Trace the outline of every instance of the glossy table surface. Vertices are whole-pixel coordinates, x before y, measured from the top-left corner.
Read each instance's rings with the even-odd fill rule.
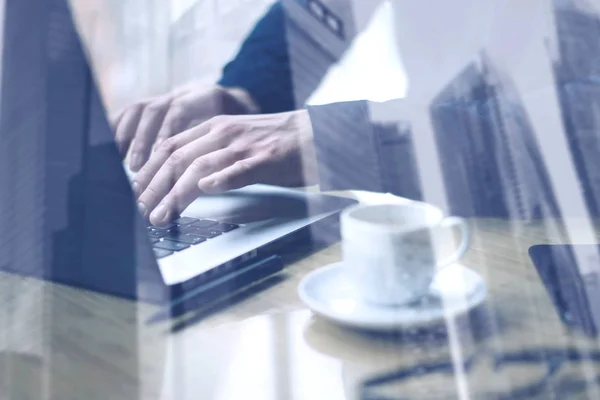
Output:
[[[473,230],[473,245],[462,263],[483,275],[490,293],[484,305],[467,316],[446,321],[426,329],[397,331],[378,334],[356,331],[341,327],[315,316],[303,306],[297,295],[297,284],[310,271],[340,259],[340,247],[336,244],[287,267],[283,273],[229,302],[226,307],[197,313],[178,320],[149,325],[144,322],[157,307],[6,274],[0,280],[0,388],[12,398],[27,399],[134,399],[349,399],[360,398],[360,388],[365,379],[400,368],[422,367],[414,377],[380,388],[392,398],[512,398],[494,396],[537,382],[545,373],[545,364],[518,365],[496,370],[485,356],[471,370],[461,371],[464,360],[474,355],[484,355],[494,351],[525,351],[540,348],[564,349],[573,346],[582,350],[596,348],[595,341],[568,331],[562,324],[527,254],[531,244],[563,242],[562,234],[549,235],[544,224],[470,219]],[[598,387],[588,383],[596,379],[597,367],[591,363],[583,363],[557,375],[559,382],[532,398],[552,398],[553,391],[568,391],[570,398],[597,398]],[[428,361],[453,361],[458,368],[435,374],[426,373]]]

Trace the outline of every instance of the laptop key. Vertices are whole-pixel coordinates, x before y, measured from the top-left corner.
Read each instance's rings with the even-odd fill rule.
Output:
[[[163,230],[168,230],[174,227],[176,227],[176,225],[174,222],[170,222],[162,226],[155,226],[151,225],[147,228],[151,228]]]
[[[201,236],[203,236],[210,239],[214,238],[222,234],[223,233],[215,230],[209,229],[207,230],[201,230],[197,233]]]
[[[154,252],[157,258],[163,258],[172,254],[173,254],[173,251],[158,248],[154,248]]]
[[[211,229],[222,232],[228,232],[238,228],[239,226],[235,224],[221,223],[218,224],[214,226],[211,226]]]
[[[181,217],[173,221],[174,224],[178,226],[183,226],[192,224],[199,221],[198,219],[186,217]]]
[[[191,225],[191,226],[199,228],[206,228],[211,227],[218,224],[218,222],[210,220],[201,220],[192,224]]]
[[[172,251],[180,251],[185,249],[189,247],[189,245],[187,244],[166,239],[154,244],[154,248],[155,248]]]
[[[176,235],[171,235],[167,237],[168,239],[169,240],[190,245],[193,245],[198,244],[203,242],[207,239],[205,237],[192,235],[190,234],[178,234]]]
[[[150,238],[159,239],[163,238],[169,234],[169,231],[160,229],[152,228],[153,229],[148,229],[148,235]]]
[[[182,231],[186,234],[188,234],[202,237],[210,239],[220,235],[222,233],[221,232],[210,229],[205,229],[199,228],[192,226],[188,226],[186,227],[182,227]]]

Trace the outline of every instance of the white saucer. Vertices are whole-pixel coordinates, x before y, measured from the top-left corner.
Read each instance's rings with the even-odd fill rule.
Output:
[[[302,301],[316,314],[340,324],[362,329],[375,330],[385,330],[429,325],[449,317],[461,315],[478,306],[486,299],[487,287],[481,276],[474,271],[459,264],[451,265],[438,272],[428,294],[420,301],[402,306],[380,306],[361,301],[352,283],[348,280],[342,263],[334,263],[311,272],[299,284],[298,293]]]

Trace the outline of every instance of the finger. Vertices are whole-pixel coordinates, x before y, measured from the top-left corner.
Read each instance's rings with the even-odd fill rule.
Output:
[[[245,159],[239,160],[228,167],[207,176],[199,180],[197,184],[199,189],[205,193],[217,193],[240,188],[259,182],[259,171],[261,166],[266,162],[264,157],[255,156]]]
[[[116,126],[115,137],[118,149],[122,156],[126,155],[135,134],[143,109],[143,104],[139,103],[131,106],[124,112],[119,121],[119,124]]]
[[[124,108],[119,111],[111,118],[109,118],[113,127],[116,129],[120,122],[127,109],[128,108]]]
[[[132,183],[134,190],[138,196],[144,192],[157,173],[168,163],[170,167],[178,169],[182,174],[192,160],[200,156],[219,149],[219,145],[214,142],[213,147],[202,150],[201,144],[199,149],[188,155],[178,151],[189,144],[208,134],[211,129],[211,124],[207,123],[184,132],[163,142],[156,152],[152,153],[149,160],[139,171],[136,175]]]
[[[160,145],[160,144],[169,138],[186,131],[190,122],[190,113],[186,111],[186,104],[184,100],[180,99],[176,101],[173,101],[165,116],[162,124],[158,132],[155,145],[157,149]]]
[[[143,207],[147,213],[150,213],[157,205],[175,186],[189,168],[196,172],[196,177],[195,182],[197,188],[197,181],[217,169],[222,169],[231,164],[236,160],[223,160],[221,155],[217,158],[213,156],[206,158],[207,155],[221,149],[215,141],[211,140],[206,140],[202,137],[182,147],[174,152],[164,163],[159,169],[138,199],[141,208]],[[230,157],[239,156],[241,152],[228,151],[227,153],[233,155]],[[226,161],[229,164],[222,164]]]
[[[137,172],[148,159],[153,145],[157,137],[158,132],[163,122],[171,101],[170,96],[166,96],[148,103],[145,107],[141,115],[133,141],[130,163],[130,167],[132,171]]]
[[[150,222],[156,226],[160,226],[165,224],[177,217],[202,193],[198,186],[198,181],[209,175],[228,167],[237,161],[237,154],[226,149],[224,149],[206,155],[195,160],[186,170],[177,181],[168,194],[164,196],[153,211],[149,210],[150,214]]]

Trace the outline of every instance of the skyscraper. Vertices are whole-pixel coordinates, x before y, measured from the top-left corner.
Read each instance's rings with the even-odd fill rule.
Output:
[[[318,86],[330,67],[338,62],[354,38],[355,33],[353,8],[348,6],[348,2],[344,0],[283,0],[282,4],[285,11],[285,26],[291,75],[296,105],[302,106]]]
[[[410,199],[419,200],[423,200],[423,193],[419,177],[414,144],[413,141],[413,131],[411,125],[403,120],[390,123],[373,122],[373,135],[379,139],[379,144],[378,149],[380,157],[387,160],[393,160],[393,167],[381,172],[381,178],[383,187],[395,188],[397,194]]]
[[[152,294],[165,295],[141,283],[145,275],[150,285],[162,284],[154,255],[147,246],[137,246],[138,241],[147,240],[144,225],[135,211],[135,205],[102,103],[74,24],[67,0],[21,0],[6,2],[2,65],[0,125],[0,222],[3,227],[0,237],[0,269],[132,298]],[[98,315],[91,318],[72,315],[59,286],[41,285],[37,294],[16,285],[10,288],[11,305],[0,314],[2,324],[18,322],[7,338],[0,339],[0,350],[35,357],[40,366],[40,398],[58,398],[73,397],[70,382],[85,382],[85,391],[96,398],[110,385],[127,398],[139,398],[142,388],[138,379],[124,380],[117,376],[98,376],[96,361],[85,362],[69,349],[84,349],[102,346],[103,339],[96,328],[112,323]],[[128,350],[125,357],[118,353],[106,354],[112,362],[120,362],[124,376],[136,377],[140,369],[140,332],[137,325],[138,305],[132,302],[119,310],[124,321],[130,321],[119,328],[119,344]],[[13,390],[10,373],[3,394],[18,396],[18,385]],[[6,371],[14,370],[17,366],[9,359]]]
[[[554,15],[557,31],[558,57],[554,63],[554,70],[557,92],[561,107],[564,126],[573,160],[588,209],[592,216],[600,216],[600,170],[598,162],[600,149],[600,20],[595,12],[585,0],[577,1],[555,1]]]
[[[559,211],[555,197],[551,190],[548,175],[532,128],[518,95],[509,78],[496,69],[485,53],[481,53],[478,60],[465,67],[435,98],[429,108],[435,133],[451,213],[466,216],[527,219],[559,216]]]

